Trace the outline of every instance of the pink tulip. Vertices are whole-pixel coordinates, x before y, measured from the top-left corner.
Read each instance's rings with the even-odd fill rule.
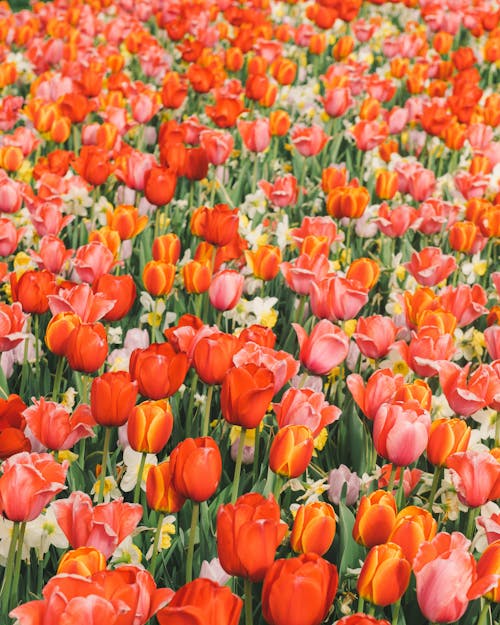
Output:
[[[340,117],[353,105],[353,101],[350,89],[349,87],[338,87],[331,90],[327,90],[324,98],[323,99],[323,103],[326,113],[331,117]]]
[[[329,320],[334,322],[340,320],[346,320],[355,318],[361,309],[368,301],[368,292],[359,286],[361,285],[355,280],[348,279],[337,275],[328,275],[323,278],[318,277],[310,284],[310,296],[311,310],[316,317]]]
[[[266,196],[271,202],[273,204],[278,207],[294,206],[297,203],[298,191],[297,179],[292,174],[288,174],[281,177],[277,177],[272,184],[270,182],[263,180],[259,181],[259,186],[264,192]]]
[[[210,163],[217,166],[224,164],[229,157],[233,149],[234,143],[233,136],[228,132],[221,130],[216,130],[209,129],[201,131],[200,136],[200,144],[205,150]]]
[[[341,411],[338,407],[328,404],[322,392],[316,392],[309,388],[300,389],[294,388],[289,388],[284,394],[280,403],[274,403],[273,408],[280,429],[288,425],[303,425],[308,427],[311,431],[314,437],[318,436],[322,429],[326,426],[336,421],[340,417]]]
[[[500,359],[500,325],[493,325],[485,329],[484,334],[485,341],[487,350],[490,356],[494,360]]]
[[[375,359],[384,357],[389,351],[395,340],[398,329],[391,318],[378,315],[374,315],[367,317],[360,317],[357,322],[356,331],[353,336],[362,354],[369,358]]]
[[[373,428],[373,437],[375,448],[378,454],[399,466],[404,466],[415,462],[426,448],[428,439],[431,420],[429,412],[423,409],[417,401],[411,400],[406,402],[394,402],[382,404],[375,416]]]
[[[81,280],[90,284],[93,284],[99,278],[106,273],[108,273],[115,264],[113,254],[105,245],[97,241],[94,241],[90,243],[82,246],[77,250],[74,261],[75,270]]]
[[[13,222],[7,218],[0,218],[0,256],[6,257],[12,254],[16,249],[19,241],[25,229],[21,228],[17,230]]]
[[[454,341],[454,337],[450,334],[441,334],[438,328],[431,326],[421,330],[417,333],[413,332],[411,340],[408,345],[400,340],[396,344],[402,356],[410,368],[421,377],[430,377],[438,375],[441,361],[450,359],[454,354],[456,350]]]
[[[304,253],[299,256],[292,262],[282,262],[280,266],[281,271],[289,288],[299,295],[308,295],[310,291],[312,280],[326,276],[330,267],[328,259],[324,254],[319,254],[315,256],[310,256]]]
[[[238,119],[237,124],[238,130],[242,138],[244,144],[247,149],[253,152],[262,152],[269,146],[271,139],[269,124],[269,121],[266,117],[252,121]]]
[[[480,365],[468,378],[471,363],[467,363],[464,368],[452,362],[441,362],[439,369],[439,379],[444,394],[450,406],[456,414],[466,417],[471,415],[493,402],[497,396],[500,400],[500,381],[494,369],[487,365]]]
[[[478,283],[471,286],[464,284],[460,284],[456,287],[450,286],[444,288],[439,295],[439,301],[442,307],[445,311],[450,312],[456,317],[458,326],[463,327],[471,323],[483,315],[487,314],[488,310],[485,305],[487,302],[487,296],[485,291]]]
[[[379,369],[372,374],[365,385],[362,378],[359,374],[352,374],[348,375],[346,380],[347,386],[356,403],[367,418],[373,420],[377,412],[381,405],[394,399],[397,389],[403,384],[404,380],[403,376],[399,374],[395,375],[391,369],[386,368],[384,369]]]
[[[302,156],[307,157],[317,155],[323,148],[328,140],[328,137],[320,126],[314,124],[310,127],[299,125],[294,126],[291,130],[291,140],[296,149]]]
[[[219,311],[224,311],[232,309],[236,306],[243,292],[244,278],[239,272],[232,270],[222,270],[213,277],[208,291],[210,303]]]
[[[471,507],[477,507],[483,505],[488,501],[498,499],[500,495],[500,462],[490,453],[486,451],[479,451],[470,450],[450,455],[447,460],[447,467],[452,470],[452,480],[461,502]]]
[[[300,350],[300,359],[302,364],[313,374],[322,375],[329,373],[332,369],[344,361],[348,353],[349,339],[345,333],[337,326],[325,319],[316,324],[308,337],[305,330],[297,323],[292,324],[298,338]]]
[[[413,568],[416,579],[417,600],[421,611],[427,620],[436,623],[451,623],[461,618],[467,609],[469,601],[480,596],[496,585],[496,576],[492,575],[477,579],[476,563],[473,557],[469,552],[470,541],[466,539],[464,535],[458,532],[449,533],[441,532],[435,536],[432,541],[423,543],[420,547],[413,562]]]
[[[420,285],[427,286],[434,286],[445,279],[458,268],[455,258],[450,255],[443,254],[441,249],[437,247],[426,247],[418,252],[413,252],[410,262],[405,263],[405,267]]]

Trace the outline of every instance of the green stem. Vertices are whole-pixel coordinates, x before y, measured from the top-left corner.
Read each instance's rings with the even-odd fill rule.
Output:
[[[489,620],[488,618],[490,610],[490,603],[488,600],[484,600],[484,604],[481,610],[479,618],[478,617],[477,625],[487,625],[487,624]]]
[[[20,573],[22,558],[23,546],[24,538],[26,527],[26,523],[25,521],[20,524],[18,537],[17,542],[17,550],[11,592],[13,593],[15,600],[11,603],[17,604],[18,592],[19,587]]]
[[[213,384],[208,387],[204,414],[202,426],[202,436],[204,437],[208,435],[210,418],[210,412],[213,394]]]
[[[89,402],[90,388],[91,384],[91,380],[90,376],[83,374],[81,376],[81,403],[88,404]]]
[[[102,503],[104,494],[105,486],[106,469],[109,451],[110,438],[111,434],[111,427],[105,427],[105,435],[103,448],[102,461],[99,489],[98,496],[98,504]]]
[[[147,454],[144,452],[141,453],[141,458],[138,472],[137,481],[134,489],[134,493],[133,502],[135,503],[139,503],[140,492],[145,463]]]
[[[399,599],[392,607],[392,625],[397,625],[398,621],[401,604],[401,599]]]
[[[280,474],[275,474],[275,477],[273,490],[273,494],[276,501],[279,505],[281,489],[283,484],[283,478]]]
[[[472,540],[475,524],[475,520],[477,511],[477,507],[470,507],[467,514],[467,519],[465,535],[470,540]]]
[[[15,567],[15,563],[16,551],[20,526],[20,522],[14,522],[12,529],[12,532],[7,559],[3,583],[0,595],[1,597],[1,613],[5,615],[8,614],[10,605],[10,594],[11,592],[13,575]]]
[[[388,493],[392,492],[394,484],[397,468],[394,464],[392,464],[391,471],[388,484],[387,487],[387,491]]]
[[[358,597],[358,601],[357,612],[359,613],[363,613],[364,607],[364,598],[360,596]]]
[[[246,428],[242,427],[241,429],[238,447],[235,470],[234,478],[232,486],[231,497],[231,503],[234,504],[238,496],[239,483],[240,479],[242,461],[244,446],[246,432]]]
[[[256,483],[259,475],[260,464],[259,461],[260,434],[260,426],[259,424],[255,430],[254,458],[253,463],[253,482]]]
[[[186,583],[192,582],[193,577],[193,561],[195,538],[196,530],[198,522],[200,504],[197,502],[193,502],[190,530],[188,548],[186,564]]]
[[[495,432],[495,447],[500,447],[500,413],[498,412],[496,413]]]
[[[429,506],[429,510],[432,514],[432,508],[434,500],[438,487],[441,477],[442,467],[436,465],[434,472],[432,484],[428,502]]]
[[[250,579],[246,578],[244,580],[245,611],[245,625],[253,625],[252,597],[252,583]]]
[[[198,380],[198,376],[196,372],[194,372],[191,384],[189,397],[186,417],[185,426],[186,439],[191,437],[194,402],[194,397],[196,393],[197,386]]]
[[[160,513],[158,519],[157,527],[156,528],[153,546],[153,550],[152,557],[149,568],[149,571],[154,578],[155,572],[159,541],[161,536],[162,530],[162,526],[165,515],[164,513]]]
[[[65,358],[62,356],[58,356],[58,358],[55,375],[53,388],[52,395],[52,401],[56,402],[59,396],[59,391],[65,364]]]
[[[35,379],[39,393],[40,391],[40,360],[39,337],[39,315],[35,313],[34,318],[34,331],[35,353]]]

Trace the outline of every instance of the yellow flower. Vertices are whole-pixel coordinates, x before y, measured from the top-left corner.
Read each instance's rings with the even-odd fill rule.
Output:
[[[328,432],[326,428],[323,428],[318,435],[314,440],[314,448],[319,451],[323,450],[324,447],[328,439]]]
[[[278,317],[278,312],[273,309],[265,312],[261,315],[259,322],[261,325],[267,328],[273,328],[276,324]]]

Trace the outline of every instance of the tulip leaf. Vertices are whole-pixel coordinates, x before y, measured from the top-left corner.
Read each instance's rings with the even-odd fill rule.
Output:
[[[0,365],[0,397],[2,397],[6,399],[9,395],[9,389],[7,380],[4,372],[2,367]]]
[[[352,536],[352,532],[355,520],[354,515],[344,503],[339,502],[339,519],[340,541],[340,552],[342,555],[339,568],[339,574],[341,578],[348,568],[359,568],[359,561],[364,559],[365,555],[365,551],[362,546],[358,545]]]

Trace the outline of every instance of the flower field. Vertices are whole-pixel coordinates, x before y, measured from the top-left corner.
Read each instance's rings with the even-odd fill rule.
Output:
[[[0,5],[0,625],[321,625],[412,625],[444,623],[491,625],[500,621],[500,9],[497,0],[289,0],[120,0],[58,0],[23,8]]]

